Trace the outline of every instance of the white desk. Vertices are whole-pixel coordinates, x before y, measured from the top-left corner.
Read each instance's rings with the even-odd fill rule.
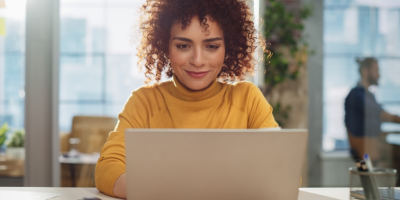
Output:
[[[53,200],[78,200],[84,197],[94,196],[99,198],[102,200],[114,200],[118,198],[113,198],[105,195],[101,193],[95,188],[62,188],[40,187],[0,187],[0,191],[29,192],[35,192],[56,193],[60,193],[63,195],[50,199]],[[349,188],[300,188],[298,200],[349,200]],[[7,198],[3,200],[8,200]]]

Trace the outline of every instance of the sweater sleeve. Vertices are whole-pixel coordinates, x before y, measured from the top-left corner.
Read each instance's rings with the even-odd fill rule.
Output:
[[[269,103],[267,101],[263,95],[258,87],[251,83],[248,83],[247,103],[248,123],[248,128],[256,129],[258,128],[279,127],[279,126],[275,120],[273,115],[272,113],[273,109]]]
[[[137,94],[137,92],[133,92],[124,107],[122,112],[118,115],[118,122],[116,126],[114,131],[110,132],[109,136],[105,144],[102,148],[100,153],[100,157],[97,162],[95,173],[95,184],[98,190],[110,196],[114,196],[113,191],[114,184],[120,175],[126,172],[125,153],[125,139],[124,134],[126,129],[131,128],[145,128],[147,120],[148,112],[146,109],[145,103]]]

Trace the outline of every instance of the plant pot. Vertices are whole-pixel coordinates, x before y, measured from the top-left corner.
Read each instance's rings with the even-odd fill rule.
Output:
[[[6,157],[10,159],[14,159],[23,160],[25,159],[25,148],[23,147],[7,147],[6,150]]]

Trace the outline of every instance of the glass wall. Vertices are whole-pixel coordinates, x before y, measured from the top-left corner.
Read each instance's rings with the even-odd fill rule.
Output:
[[[61,131],[70,131],[72,119],[74,115],[89,115],[117,117],[127,99],[132,91],[144,84],[144,76],[140,73],[136,64],[138,59],[135,58],[137,38],[133,29],[139,18],[138,10],[145,0],[60,0],[60,85],[59,124]]]
[[[370,91],[375,97],[378,103],[388,112],[392,114],[400,115],[400,2],[389,0],[372,1],[366,0],[324,0],[324,17],[323,21],[324,27],[324,97],[323,95],[324,106],[323,110],[324,120],[323,124],[324,130],[323,149],[326,151],[341,150],[345,150],[349,149],[349,143],[347,137],[347,132],[344,121],[345,111],[344,105],[345,99],[349,93],[357,84],[360,80],[360,75],[358,69],[357,58],[362,59],[366,57],[374,57],[378,62],[380,74],[380,78],[376,87],[369,87]],[[400,131],[400,126],[393,123],[383,123],[381,127],[382,131]]]

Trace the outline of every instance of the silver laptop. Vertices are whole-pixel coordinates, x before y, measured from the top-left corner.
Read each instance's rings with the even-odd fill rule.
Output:
[[[300,183],[301,169],[306,151],[308,130],[279,130],[257,129],[127,129],[125,133],[126,151],[127,189],[128,200],[146,200],[150,199],[177,200],[228,200],[289,199],[297,199],[298,190]]]

